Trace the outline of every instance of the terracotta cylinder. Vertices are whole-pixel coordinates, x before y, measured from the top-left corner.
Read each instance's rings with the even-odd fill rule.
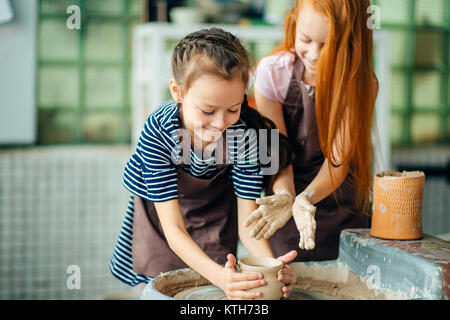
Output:
[[[421,239],[423,235],[422,228],[422,207],[425,176],[423,172],[416,171],[412,172],[401,172],[385,171],[376,174],[374,179],[373,198],[373,213],[370,234],[375,237],[394,240],[410,240]]]

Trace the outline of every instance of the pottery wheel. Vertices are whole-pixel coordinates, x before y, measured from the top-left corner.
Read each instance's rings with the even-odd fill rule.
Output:
[[[194,287],[184,290],[175,295],[174,298],[181,300],[227,300],[225,293],[219,288],[215,286],[211,285],[205,285],[207,286]]]
[[[205,285],[207,286],[194,287],[184,290],[180,292],[174,296],[175,299],[184,300],[227,300],[227,298],[223,291],[219,288],[215,286],[211,285]],[[291,291],[288,298],[281,298],[284,300],[336,300],[336,298],[319,293],[311,291],[300,289],[294,287]]]

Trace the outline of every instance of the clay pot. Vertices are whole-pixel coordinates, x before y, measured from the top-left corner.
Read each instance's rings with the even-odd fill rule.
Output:
[[[425,176],[423,172],[402,172],[385,171],[376,174],[374,179],[373,208],[372,223],[370,233],[373,236],[384,239],[399,240],[410,240],[421,239],[423,235],[422,230],[422,206]]]
[[[237,262],[241,272],[259,272],[263,274],[266,284],[262,286],[248,290],[250,292],[260,292],[263,294],[256,300],[280,300],[283,294],[282,289],[284,284],[278,280],[278,272],[283,268],[283,263],[277,259],[266,257],[256,257],[250,256],[242,258]]]

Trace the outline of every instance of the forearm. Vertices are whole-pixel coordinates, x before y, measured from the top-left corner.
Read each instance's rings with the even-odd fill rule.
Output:
[[[275,194],[279,194],[282,190],[285,190],[292,194],[291,195],[295,197],[296,195],[295,187],[294,182],[294,178],[292,165],[290,165],[282,171],[275,181],[273,187],[273,191]]]
[[[249,236],[248,229],[244,227],[244,221],[252,212],[258,208],[258,206],[254,200],[247,200],[238,198],[238,231],[239,237],[242,243],[249,253],[253,256],[257,256],[274,257],[269,241],[266,239],[262,238],[258,240]]]
[[[155,207],[159,217],[164,235],[172,251],[186,264],[214,284],[217,285],[219,280],[219,276],[223,274],[223,267],[211,259],[198,245],[187,232],[178,202],[178,200],[172,200],[165,202],[155,202]]]
[[[184,228],[184,230],[176,226],[172,228],[168,228],[166,238],[171,249],[175,254],[191,268],[215,285],[218,285],[219,281],[218,275],[222,274],[223,267],[211,259],[198,245],[190,236]]]
[[[313,180],[303,192],[304,192],[309,196],[311,204],[315,204],[319,202],[334,192],[342,183],[347,175],[348,171],[348,166],[331,167],[331,176],[328,166],[328,160],[325,160],[316,176]]]
[[[253,256],[271,257],[273,258],[274,256],[268,240],[263,238],[257,240],[254,238],[249,237],[248,231],[242,230],[244,231],[239,231],[239,237],[242,243],[248,252]]]
[[[348,116],[340,123],[335,137],[333,141],[331,157],[333,157],[333,162],[341,165],[335,168],[333,165],[329,166],[329,160],[327,156],[317,175],[314,179],[308,186],[305,191],[309,196],[311,204],[316,204],[334,192],[342,183],[345,179],[349,171],[349,165],[351,162],[352,138],[350,135]]]

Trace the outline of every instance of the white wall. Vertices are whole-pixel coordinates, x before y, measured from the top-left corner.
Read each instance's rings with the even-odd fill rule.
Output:
[[[6,23],[0,25],[0,144],[31,144],[35,142],[36,138],[36,115],[37,113],[35,100],[36,66],[36,45],[38,4],[38,0],[14,0],[10,2],[14,15],[12,20]]]
[[[126,211],[129,194],[121,183],[123,169],[132,151],[128,146],[85,146],[72,146],[43,147],[6,150],[0,150],[0,300],[11,299],[100,299],[109,295],[127,291],[131,288],[115,278],[109,270],[109,261],[112,255]],[[69,266],[77,266],[79,270],[80,289],[68,287],[67,282],[73,271],[68,272]]]

